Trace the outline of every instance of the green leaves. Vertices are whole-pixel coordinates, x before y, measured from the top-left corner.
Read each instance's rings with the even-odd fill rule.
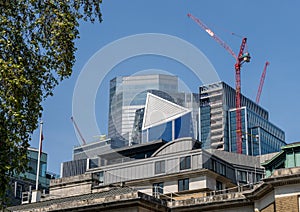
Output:
[[[72,69],[75,62],[75,39],[79,38],[79,34],[78,27],[80,18],[94,22],[95,20],[102,21],[101,17],[100,4],[102,1],[94,0],[5,0],[0,2],[0,202],[3,203],[3,197],[11,175],[17,173],[24,172],[27,168],[26,152],[32,132],[37,128],[38,120],[41,115],[43,109],[41,103],[47,97],[52,94],[55,87],[61,81],[69,77],[72,73]]]

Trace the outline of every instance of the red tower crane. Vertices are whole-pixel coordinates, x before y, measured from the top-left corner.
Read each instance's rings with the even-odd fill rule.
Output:
[[[267,67],[270,63],[267,61],[266,61],[263,72],[262,73],[259,86],[256,98],[256,103],[259,104],[261,94],[264,83],[266,73]]]
[[[78,126],[77,125],[72,115],[71,120],[73,124],[74,124],[75,128],[79,135],[82,141],[83,145],[87,144],[86,143],[86,142],[81,133]]]
[[[223,47],[234,57],[236,61],[235,66],[236,91],[236,97],[235,95],[236,103],[236,137],[237,153],[242,153],[242,134],[241,113],[241,100],[240,96],[241,88],[241,82],[240,73],[241,67],[244,62],[250,62],[250,54],[247,52],[244,53],[245,45],[246,47],[247,38],[243,38],[242,41],[239,52],[238,56],[236,56],[236,55],[232,49],[223,41],[211,30],[201,21],[197,18],[192,15],[193,14],[188,14],[188,18],[189,17],[193,20],[203,29],[215,40]]]

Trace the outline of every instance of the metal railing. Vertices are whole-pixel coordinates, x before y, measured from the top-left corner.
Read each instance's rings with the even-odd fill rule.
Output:
[[[133,187],[137,190],[141,190],[140,191],[154,197],[158,199],[166,199],[166,200],[171,202],[174,201],[174,197],[180,197],[183,195],[180,195],[171,191],[170,191],[163,187],[157,186],[152,187],[148,186],[146,187]],[[145,189],[151,189],[151,192],[145,192]]]
[[[238,186],[226,189],[206,192],[200,192],[188,195],[188,197],[186,194],[186,198],[179,200],[171,201],[169,204],[170,207],[177,206],[184,203],[186,204],[190,203],[191,204],[198,204],[217,201],[221,201],[233,199],[237,199],[244,198],[243,192],[251,191],[253,190],[261,184],[261,182],[259,182],[255,184],[251,183],[252,184],[238,185]],[[182,197],[184,197],[183,194]]]
[[[176,196],[186,200],[189,199],[204,199],[209,197],[213,197],[231,194],[240,193],[241,195],[230,195],[233,197],[239,197],[241,196],[243,192],[249,191],[253,190],[261,184],[261,182],[259,182],[254,184],[252,183],[242,185],[238,185],[238,186],[226,189],[221,190],[217,190],[205,192],[189,193],[191,194],[180,195],[177,193],[170,191],[163,187],[157,186],[151,187],[151,188],[152,192],[146,192],[142,191],[142,192],[147,193],[152,196],[156,198],[164,198],[169,201],[173,201],[176,200]],[[143,190],[147,188],[142,188],[134,187],[138,190]],[[215,198],[209,198],[212,200]],[[146,187],[149,189],[150,187]]]

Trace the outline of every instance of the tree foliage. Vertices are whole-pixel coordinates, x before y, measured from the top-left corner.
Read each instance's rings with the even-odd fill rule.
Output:
[[[52,94],[53,90],[58,83],[71,75],[73,66],[75,61],[75,55],[76,48],[74,42],[79,36],[78,26],[81,19],[92,22],[97,21],[101,21],[101,13],[100,8],[101,0],[0,0],[0,202],[2,202],[5,192],[11,176],[15,173],[24,172],[27,168],[27,151],[31,135],[36,128],[43,109],[41,103],[45,98]]]

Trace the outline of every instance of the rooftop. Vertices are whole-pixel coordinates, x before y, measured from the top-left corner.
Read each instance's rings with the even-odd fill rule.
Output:
[[[72,211],[75,209],[78,211],[83,210],[87,210],[92,211],[96,208],[101,210],[109,211],[113,208],[119,208],[123,204],[126,199],[128,207],[129,204],[138,205],[140,200],[147,200],[150,204],[155,204],[157,208],[161,207],[163,212],[165,208],[166,203],[162,200],[156,199],[152,197],[137,191],[134,189],[126,187],[112,187],[105,191],[68,197],[52,199],[45,201],[22,205],[8,208],[10,211],[19,212],[17,211],[24,212],[28,211],[32,212],[43,211],[61,211],[63,210]]]

